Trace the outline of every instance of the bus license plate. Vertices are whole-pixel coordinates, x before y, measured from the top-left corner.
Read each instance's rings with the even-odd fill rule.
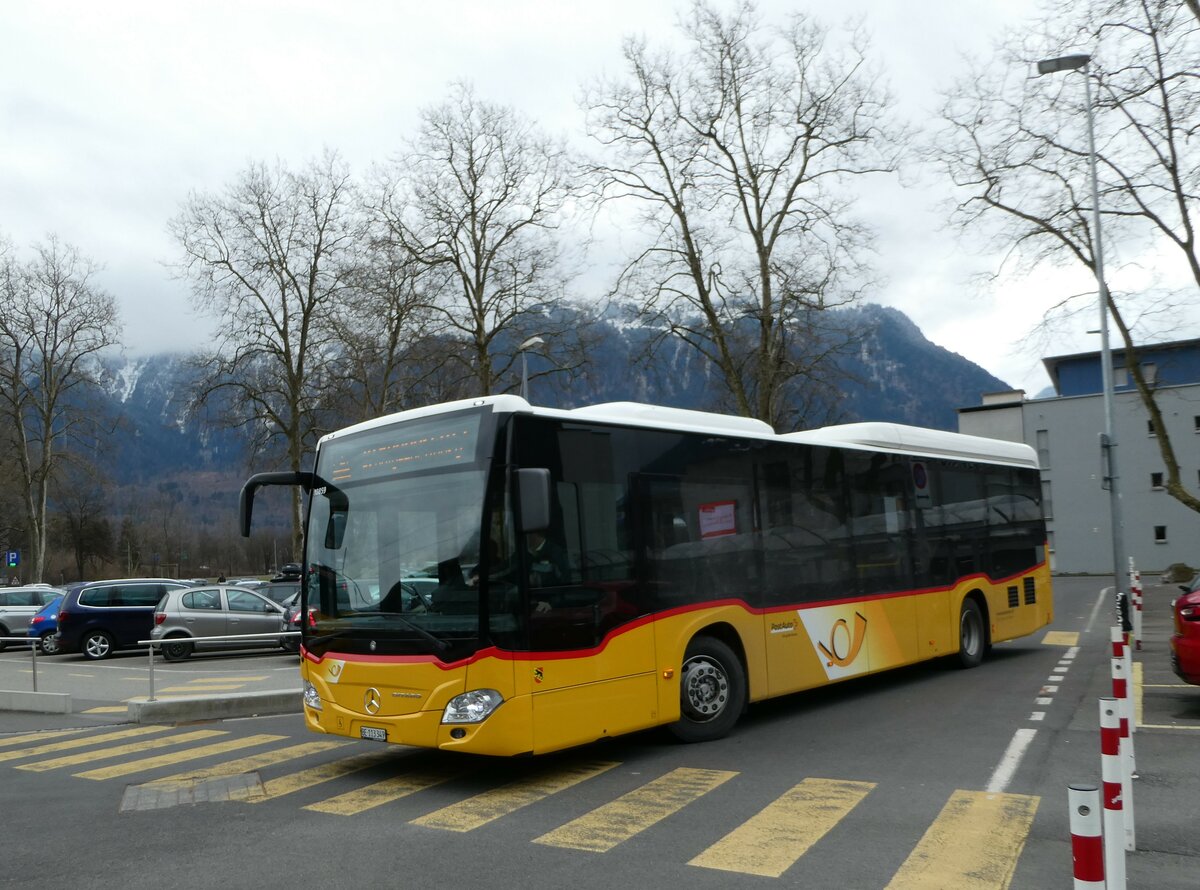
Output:
[[[360,728],[360,737],[364,739],[385,742],[387,741],[387,730],[383,728],[364,726]]]

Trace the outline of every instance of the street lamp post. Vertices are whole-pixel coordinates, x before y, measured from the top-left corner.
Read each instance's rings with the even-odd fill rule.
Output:
[[[532,336],[519,345],[518,350],[521,356],[522,371],[521,394],[522,398],[528,400],[528,386],[527,363],[526,354],[528,350],[544,344],[544,340],[538,336]]]
[[[1121,619],[1126,631],[1130,630],[1127,592],[1121,578],[1126,565],[1117,455],[1118,442],[1115,430],[1113,369],[1108,328],[1109,294],[1104,273],[1093,106],[1089,76],[1086,69],[1091,60],[1089,54],[1075,54],[1037,62],[1038,75],[1080,69],[1084,77],[1091,188],[1093,207],[1093,262],[1098,291],[1100,320],[1102,385],[1104,413],[1104,432],[1101,437],[1101,447],[1105,462],[1104,487],[1109,490],[1113,567]]]

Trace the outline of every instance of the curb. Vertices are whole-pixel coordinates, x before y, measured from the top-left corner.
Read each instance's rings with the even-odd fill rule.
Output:
[[[0,690],[0,711],[20,711],[40,713],[68,714],[72,713],[72,701],[70,693],[51,693],[24,691],[10,691]]]
[[[259,693],[253,692],[228,694],[220,696],[193,696],[151,700],[144,698],[129,700],[128,705],[128,718],[134,723],[187,722],[243,717],[290,714],[302,712],[302,689]]]

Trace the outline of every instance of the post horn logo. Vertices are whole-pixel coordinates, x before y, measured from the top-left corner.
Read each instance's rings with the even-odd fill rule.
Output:
[[[544,678],[543,669],[540,667],[536,667],[534,671],[533,678],[535,683],[538,684],[542,683]]]
[[[854,629],[852,634],[846,619],[838,619],[831,628],[828,645],[819,642],[818,647],[827,659],[827,666],[837,666],[843,668],[850,666],[859,655],[866,636],[867,618],[856,611],[854,621]]]

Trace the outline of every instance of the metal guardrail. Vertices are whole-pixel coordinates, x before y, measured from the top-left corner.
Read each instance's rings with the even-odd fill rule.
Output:
[[[136,644],[148,646],[149,672],[149,690],[148,701],[155,701],[154,680],[154,660],[155,648],[168,644],[207,642],[235,642],[260,639],[281,639],[301,636],[301,631],[283,631],[267,633],[201,637],[183,636],[177,636],[155,640],[139,640]]]
[[[281,639],[301,636],[300,631],[283,631],[270,633],[199,637],[183,637],[177,636],[159,640],[139,640],[136,644],[148,646],[149,668],[149,701],[155,701],[154,684],[154,661],[155,649],[167,644],[206,642],[235,642],[260,639]],[[39,639],[27,636],[21,637],[0,637],[0,642],[25,644],[30,647],[31,655],[33,692],[38,692],[37,669],[37,660],[39,648]]]

